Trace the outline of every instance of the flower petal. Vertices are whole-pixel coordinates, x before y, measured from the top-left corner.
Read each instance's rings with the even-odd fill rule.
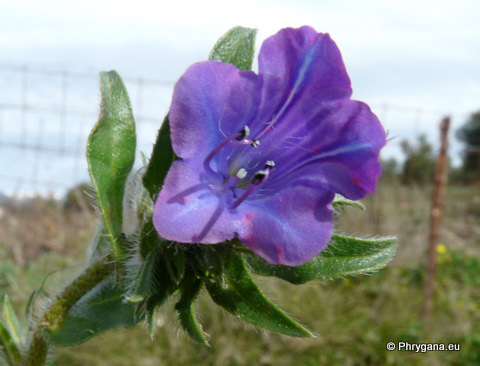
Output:
[[[213,192],[208,185],[202,181],[202,166],[196,161],[175,161],[170,168],[161,191],[155,204],[153,219],[154,226],[159,234],[166,239],[186,243],[217,243],[233,239],[235,232],[234,225],[239,218],[238,213],[231,213],[225,208],[224,199]]]
[[[254,252],[273,264],[282,264],[292,266],[300,265],[307,262],[320,252],[327,244],[332,234],[333,226],[333,215],[331,203],[335,195],[325,190],[313,189],[302,187],[296,187],[283,190],[262,200],[251,201],[238,208],[242,213],[242,217],[237,228],[238,238]]]
[[[176,85],[170,112],[172,143],[175,153],[185,160],[173,163],[156,203],[153,220],[156,230],[167,239],[187,243],[217,243],[232,239],[236,235],[256,253],[271,263],[295,266],[305,263],[316,255],[327,245],[333,230],[332,202],[335,192],[354,200],[374,191],[381,169],[378,159],[380,149],[385,145],[386,133],[377,118],[364,103],[350,100],[351,86],[339,50],[328,34],[322,34],[309,27],[297,29],[284,29],[263,43],[259,58],[259,77],[250,71],[240,71],[234,66],[211,61],[196,64],[189,68]],[[270,159],[276,164],[259,190],[233,210],[227,207],[234,194],[227,184],[209,174],[211,169],[228,181],[244,168],[248,175],[242,179],[248,183],[259,169],[263,169]],[[255,148],[228,138],[239,132],[245,124],[250,127],[252,137],[261,140],[260,147]],[[237,195],[246,188],[242,185],[233,189]]]
[[[255,116],[259,102],[258,76],[250,71],[240,71],[233,65],[212,61],[208,61],[193,64],[179,80],[175,85],[169,117],[171,126],[172,144],[176,155],[185,159],[193,157],[204,157],[226,137],[238,132],[249,121]]]
[[[317,108],[326,102],[350,97],[352,92],[350,81],[339,50],[328,34],[317,33],[312,27],[303,27],[299,29],[286,28],[269,38],[263,43],[259,56],[259,74],[263,82],[261,111],[258,120],[264,123],[270,122],[272,118],[281,119],[282,115],[290,108]]]
[[[279,174],[273,175],[268,183],[269,187],[274,186],[280,187],[291,184],[296,179],[303,181],[306,179],[315,180],[322,186],[353,200],[363,198],[366,194],[375,192],[376,182],[381,172],[381,166],[378,160],[379,152],[386,143],[386,134],[377,117],[365,103],[349,100],[331,104],[316,115],[302,128],[293,133],[298,149],[277,149],[273,153],[276,157],[276,168]]]

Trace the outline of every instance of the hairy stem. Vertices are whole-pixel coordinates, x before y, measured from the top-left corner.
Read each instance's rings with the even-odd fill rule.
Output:
[[[45,364],[48,350],[48,344],[43,334],[43,329],[48,328],[52,330],[57,330],[62,327],[67,314],[71,307],[96,285],[108,276],[112,271],[115,265],[107,260],[95,263],[80,275],[61,292],[51,304],[40,319],[34,331],[25,362],[25,366],[40,366]]]

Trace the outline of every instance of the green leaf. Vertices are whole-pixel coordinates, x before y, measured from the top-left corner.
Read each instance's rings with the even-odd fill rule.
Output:
[[[21,359],[20,352],[15,342],[12,338],[9,332],[2,322],[0,322],[0,353],[6,361],[8,365],[20,365]]]
[[[121,326],[130,327],[136,325],[136,320],[134,316],[135,305],[123,302],[123,292],[121,288],[115,286],[114,277],[109,277],[97,285],[89,292],[80,299],[68,312],[62,327],[58,331],[54,331],[47,328],[44,331],[50,342],[55,346],[65,347],[75,345],[84,342],[97,335],[107,330]]]
[[[193,271],[188,271],[183,279],[181,286],[181,297],[175,306],[181,325],[188,335],[196,341],[203,344],[208,345],[208,334],[204,332],[195,315],[193,304],[200,290],[203,281],[200,278],[196,277]]]
[[[396,252],[397,239],[393,237],[388,238],[370,239],[362,239],[337,235],[333,235],[329,244],[323,252],[310,261],[302,265],[296,267],[292,267],[281,265],[274,265],[270,264],[259,256],[247,254],[244,255],[253,273],[264,276],[274,276],[282,279],[294,284],[299,284],[318,279],[331,279],[348,275],[364,273],[374,271],[384,267]]]
[[[344,207],[349,206],[364,210],[366,209],[364,205],[359,201],[353,201],[348,199],[344,197],[339,194],[336,194],[332,204],[335,207]]]
[[[112,244],[115,257],[120,259],[124,251],[118,238],[122,230],[122,221],[123,199],[126,180],[134,162],[136,145],[135,124],[128,94],[120,77],[115,71],[100,73],[100,87],[102,96],[100,116],[89,137],[87,145],[87,158],[90,175],[96,192],[99,208],[103,218],[106,232]]]
[[[255,49],[255,42],[257,30],[238,26],[228,31],[227,33],[218,40],[210,54],[209,59],[232,64],[236,66],[241,70],[250,70],[252,65]]]
[[[152,155],[143,178],[143,184],[150,194],[153,200],[155,200],[156,196],[159,192],[168,171],[172,163],[176,158],[171,144],[169,119],[167,115],[164,119],[163,123],[158,133],[156,142],[153,149]]]
[[[223,273],[219,273],[210,278],[205,281],[207,289],[214,301],[228,311],[244,320],[275,332],[298,337],[312,337],[311,333],[288,316],[263,295],[261,291],[251,277],[241,256],[232,255],[226,264]]]
[[[19,349],[22,344],[23,335],[22,333],[23,329],[22,329],[14,311],[12,307],[9,299],[6,294],[4,298],[3,311],[3,322],[11,337],[14,342]]]

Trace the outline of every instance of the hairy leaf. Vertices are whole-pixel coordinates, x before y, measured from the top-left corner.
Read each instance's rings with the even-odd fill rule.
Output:
[[[118,239],[122,229],[123,198],[126,180],[134,162],[136,145],[135,124],[128,94],[120,77],[115,71],[100,73],[100,87],[102,96],[100,116],[89,137],[87,145],[87,159],[91,178],[96,192],[99,208],[103,218],[106,232],[113,246],[114,255],[118,258],[122,256],[124,249]]]
[[[288,335],[300,337],[312,337],[311,333],[288,316],[262,294],[262,293],[251,277],[241,256],[232,255],[230,259],[225,265],[224,272],[207,279],[205,282],[208,290],[213,300],[228,311],[244,320],[272,331]]]
[[[218,40],[210,54],[209,59],[232,64],[243,70],[247,70],[251,69],[255,50],[255,42],[257,30],[238,26],[228,31],[227,33]]]
[[[396,249],[397,239],[395,238],[363,239],[338,235],[333,235],[331,241],[325,250],[319,255],[310,261],[302,265],[295,267],[280,265],[272,265],[258,256],[253,254],[243,254],[253,273],[264,276],[272,276],[280,278],[294,284],[299,284],[318,279],[330,279],[349,275],[369,272],[377,270],[385,266],[395,253]]]
[[[57,331],[53,331],[47,328],[44,331],[49,340],[53,345],[62,347],[75,345],[84,342],[97,335],[107,330],[121,326],[130,327],[135,325],[136,321],[134,314],[135,305],[123,302],[123,290],[116,286],[113,278],[110,277],[101,282],[79,300],[69,311],[61,329]]]

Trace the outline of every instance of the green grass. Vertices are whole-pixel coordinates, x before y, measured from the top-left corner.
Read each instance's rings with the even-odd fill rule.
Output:
[[[197,344],[185,335],[180,328],[172,310],[174,302],[166,303],[158,319],[158,333],[154,340],[150,339],[143,323],[132,329],[120,329],[108,332],[82,345],[56,351],[57,365],[306,365],[480,365],[480,283],[479,234],[480,210],[477,201],[480,195],[474,188],[460,187],[448,187],[443,229],[439,241],[447,247],[446,252],[439,253],[435,293],[435,309],[430,321],[423,322],[420,315],[423,298],[424,261],[427,244],[430,193],[428,189],[383,184],[379,190],[379,195],[364,199],[368,211],[346,209],[337,222],[337,231],[347,233],[397,235],[400,243],[396,257],[387,267],[374,274],[295,286],[273,279],[258,278],[259,284],[268,296],[318,336],[314,340],[296,339],[267,332],[241,322],[219,308],[204,293],[197,303],[196,310],[204,328],[211,336],[211,348]],[[0,292],[7,292],[19,310],[23,311],[30,292],[39,285],[46,274],[57,268],[74,265],[82,260],[78,256],[68,257],[49,252],[38,257],[22,269],[10,259],[2,261],[0,268]],[[461,343],[461,352],[432,352],[422,353],[386,350],[386,342],[406,341],[412,343]],[[52,274],[47,281],[46,290],[53,290],[75,271],[71,269]]]
[[[276,280],[260,280],[265,291],[288,311],[317,334],[317,338],[311,340],[295,339],[262,331],[241,323],[215,306],[205,295],[197,306],[205,330],[212,335],[211,348],[196,344],[180,331],[171,311],[172,304],[167,304],[159,320],[159,331],[154,341],[148,339],[145,329],[140,326],[132,330],[115,330],[83,345],[60,351],[58,361],[62,365],[130,365],[134,364],[151,365],[183,365],[187,364],[226,365],[333,365],[439,365],[450,364],[454,365],[479,364],[480,330],[479,285],[460,279],[453,266],[440,265],[436,295],[436,309],[430,322],[423,324],[419,316],[422,302],[422,272],[418,269],[389,268],[372,275],[293,287]],[[461,352],[433,352],[425,353],[386,351],[386,343],[390,341],[460,343],[462,348]]]

